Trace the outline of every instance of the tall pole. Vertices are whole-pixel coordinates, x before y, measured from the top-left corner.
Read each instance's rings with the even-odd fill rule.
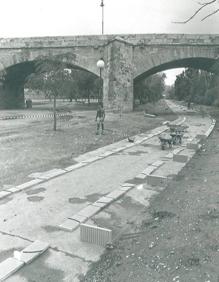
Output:
[[[102,102],[101,101],[102,93],[102,70],[100,67],[100,85],[99,92],[98,103]]]
[[[102,9],[102,36],[104,33],[104,0],[101,0],[101,5],[100,5]]]

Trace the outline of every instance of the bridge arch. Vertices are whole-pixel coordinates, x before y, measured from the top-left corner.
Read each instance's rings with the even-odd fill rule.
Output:
[[[1,69],[0,74],[0,104],[2,109],[11,108],[24,108],[24,85],[28,76],[34,73],[42,73],[47,71],[46,66],[51,65],[51,70],[53,65],[56,67],[63,68],[76,69],[86,71],[92,73],[96,76],[98,76],[98,72],[93,68],[89,68],[88,64],[86,65],[83,59],[73,54],[68,54],[60,54],[53,56],[38,56],[33,60],[29,60],[33,57],[30,56],[25,62],[25,56],[13,56],[12,60],[8,60],[8,66]]]
[[[134,83],[137,83],[138,81],[156,73],[171,69],[181,68],[185,68],[189,67],[197,69],[205,70],[206,71],[213,72],[215,71],[213,67],[217,61],[216,59],[210,58],[197,57],[195,58],[188,58],[176,60],[168,62],[155,66],[150,69],[145,71],[136,77],[134,79]]]
[[[210,67],[214,64],[215,61],[218,56],[218,50],[213,45],[212,47],[206,46],[196,46],[198,45],[190,46],[183,45],[185,46],[169,45],[171,46],[147,47],[139,47],[135,48],[134,53],[134,74],[133,72],[134,79],[141,76],[145,73],[149,73],[153,70],[157,72],[156,69],[161,71],[166,69],[171,68],[194,66],[194,68],[199,68],[204,69],[210,71]]]

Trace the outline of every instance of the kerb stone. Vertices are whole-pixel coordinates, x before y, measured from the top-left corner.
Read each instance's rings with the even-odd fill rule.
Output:
[[[103,197],[102,197],[95,202],[100,203],[107,203],[108,204],[112,202],[113,200],[114,199],[105,196]]]
[[[165,163],[162,161],[157,161],[153,163],[150,165],[157,167],[159,167]]]
[[[73,215],[67,218],[73,220],[77,222],[81,223],[85,222],[88,218],[79,214],[74,214],[76,215]]]
[[[146,178],[147,175],[142,173],[140,174],[139,174],[134,178],[141,179],[142,179],[142,180]]]
[[[19,192],[20,190],[16,187],[10,187],[12,188],[8,188],[6,191],[13,193]]]
[[[27,264],[31,263],[32,261],[43,253],[49,248],[49,244],[41,241],[36,240],[35,242],[34,242],[30,245],[20,252],[14,252],[14,254],[18,260]]]
[[[158,168],[154,166],[148,166],[142,173],[146,175],[149,175],[150,174]]]
[[[0,191],[0,199],[2,199],[12,194],[10,191]]]
[[[125,194],[125,191],[118,189],[119,190],[115,190],[105,196],[113,199],[114,199],[114,200],[120,197],[124,194]]]
[[[93,205],[91,206],[100,207],[98,208],[103,208],[107,206],[109,204],[105,203],[95,202],[91,204]]]
[[[24,262],[22,262],[14,258],[9,258],[4,261],[0,263],[0,281],[3,281],[14,273],[21,268],[24,264]]]
[[[78,226],[79,228],[79,222],[73,221],[75,220],[68,219],[67,220],[63,222],[63,223],[59,225],[59,228],[65,231],[67,231],[71,232],[77,228]]]
[[[186,163],[189,159],[190,158],[186,155],[181,154],[177,154],[173,156],[173,161],[177,162]]]
[[[86,165],[85,163],[77,163],[77,164],[69,166],[64,169],[66,171],[72,171],[82,167]]]
[[[41,179],[35,179],[30,181],[17,186],[15,187],[19,190],[23,190],[27,188],[29,188],[33,186],[41,183],[45,181]]]
[[[87,218],[90,218],[97,213],[98,213],[99,210],[100,212],[100,207],[97,207],[95,206],[90,205],[86,207],[78,212],[78,214],[83,216]]]
[[[148,184],[152,186],[166,187],[168,183],[168,178],[163,176],[155,175],[148,175],[146,181],[147,179],[147,184]]]

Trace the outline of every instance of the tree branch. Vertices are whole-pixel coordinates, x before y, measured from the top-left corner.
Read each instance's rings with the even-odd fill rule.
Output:
[[[190,16],[187,20],[180,22],[174,22],[172,23],[179,24],[185,24],[192,20],[198,13],[208,6],[216,2],[218,0],[211,0],[211,1],[203,3],[199,2],[197,3],[202,6],[194,12],[192,16]],[[218,12],[218,10],[217,10],[212,13],[203,18],[202,21],[214,14]]]
[[[214,11],[203,18],[202,19],[201,21],[203,21],[209,17],[219,12],[219,9],[218,9]]]

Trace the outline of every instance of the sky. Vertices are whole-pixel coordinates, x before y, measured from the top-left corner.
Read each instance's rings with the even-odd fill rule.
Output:
[[[25,37],[48,36],[61,36],[88,35],[101,34],[101,9],[100,4],[101,0],[45,0],[9,0],[5,1],[1,0],[0,37]],[[201,19],[207,13],[213,11],[216,6],[219,6],[219,2],[214,6],[201,13],[187,24],[175,24],[174,21],[181,21],[186,19],[199,7],[198,0],[104,0],[105,7],[104,12],[104,34],[123,34],[132,33],[136,34],[147,33],[219,33],[219,13],[202,22]],[[168,74],[168,84],[173,76],[173,72],[171,72],[170,79]],[[205,0],[199,0],[200,3]]]

